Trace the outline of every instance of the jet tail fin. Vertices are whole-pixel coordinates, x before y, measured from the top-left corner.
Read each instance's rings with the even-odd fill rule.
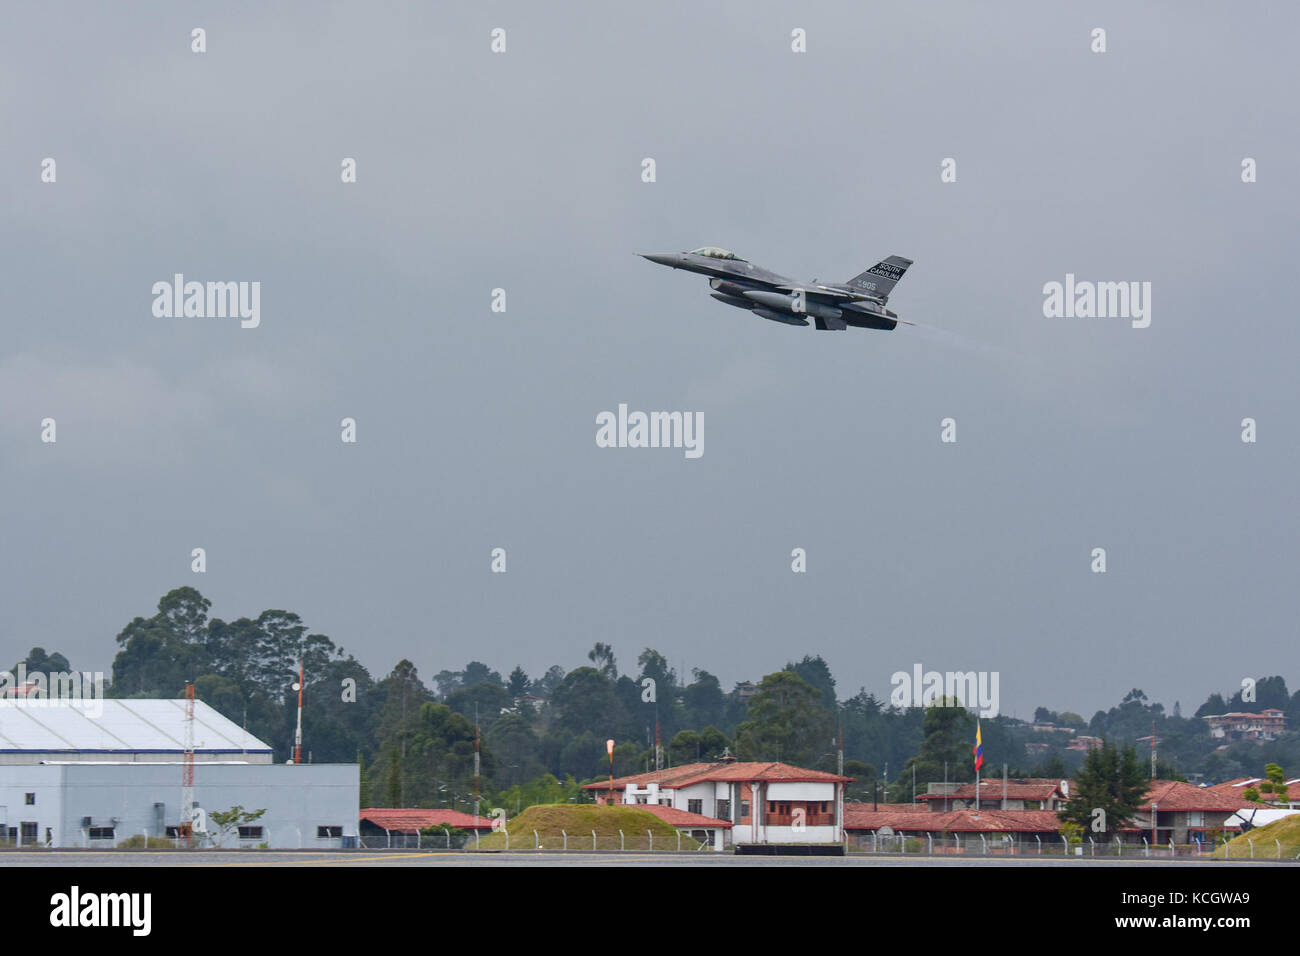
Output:
[[[892,255],[849,280],[847,286],[861,292],[869,294],[883,301],[887,300],[894,287],[902,278],[909,266],[913,264],[913,260],[896,255]]]

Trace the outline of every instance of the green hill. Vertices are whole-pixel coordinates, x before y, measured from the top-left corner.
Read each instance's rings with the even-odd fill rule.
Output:
[[[1300,852],[1300,814],[1294,814],[1237,836],[1224,846],[1214,850],[1215,858],[1243,859],[1251,856],[1250,840],[1254,842],[1254,858],[1277,859],[1279,849],[1276,840],[1281,842],[1281,858],[1294,860]]]
[[[622,848],[629,850],[649,850],[653,833],[653,850],[677,850],[677,830],[649,812],[633,806],[554,804],[529,807],[507,823],[510,850],[534,850],[540,841],[542,851],[562,849],[566,832],[570,851],[593,850],[593,830],[596,850],[620,850],[619,829],[623,831]],[[496,832],[481,838],[478,849],[501,850],[507,847],[506,835]],[[680,848],[694,850],[700,845],[683,834]]]

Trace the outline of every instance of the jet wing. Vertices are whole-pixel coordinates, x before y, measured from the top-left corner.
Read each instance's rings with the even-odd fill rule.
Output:
[[[857,293],[835,289],[819,285],[803,285],[790,283],[773,285],[776,289],[790,293],[801,292],[812,296],[852,300],[856,300],[867,297]]]

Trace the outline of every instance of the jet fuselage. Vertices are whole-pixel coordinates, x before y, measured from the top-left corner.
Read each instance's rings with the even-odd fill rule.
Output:
[[[748,310],[761,317],[786,324],[806,326],[811,318],[820,330],[841,330],[848,326],[886,330],[893,330],[900,320],[886,305],[889,293],[912,261],[894,255],[845,284],[803,283],[772,272],[715,247],[705,247],[691,252],[643,255],[651,262],[708,276],[712,297],[728,305]]]

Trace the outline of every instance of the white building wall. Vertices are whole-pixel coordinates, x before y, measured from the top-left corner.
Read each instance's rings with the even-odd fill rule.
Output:
[[[716,816],[716,788],[714,782],[708,781],[677,789],[673,793],[674,799],[673,806],[677,809],[688,811],[690,800],[699,800],[701,804],[700,813],[705,816],[712,817]]]
[[[767,794],[766,799],[772,801],[831,801],[835,799],[835,783],[778,783],[774,782],[767,785]]]
[[[53,828],[61,815],[62,775],[59,766],[23,766],[21,775],[0,771],[0,825],[5,828],[0,837],[7,837],[9,828],[14,829],[16,839],[21,840],[23,821],[37,824],[37,843],[44,845],[46,841],[46,827]],[[35,801],[31,806],[26,803],[26,793],[33,793]]]
[[[775,844],[786,843],[794,844],[813,843],[839,843],[837,827],[832,826],[807,826],[797,832],[793,827],[783,826],[766,826],[760,828],[766,832],[766,842]]]
[[[181,764],[80,764],[0,767],[0,787],[10,827],[21,821],[37,821],[42,844],[48,828],[52,846],[109,847],[138,834],[161,838],[167,826],[177,826],[180,814]],[[262,839],[245,841],[245,845],[267,844],[275,848],[328,848],[342,845],[342,837],[317,838],[318,826],[341,826],[343,836],[355,836],[358,831],[359,767],[349,764],[196,765],[194,777],[196,803],[209,813],[239,805],[246,810],[266,809],[266,813],[252,825],[264,827]],[[88,816],[93,827],[114,827],[112,840],[91,841],[82,820]],[[234,849],[242,843],[233,831],[222,845]],[[37,793],[35,806],[24,805],[24,792]],[[154,803],[163,803],[161,829]]]

